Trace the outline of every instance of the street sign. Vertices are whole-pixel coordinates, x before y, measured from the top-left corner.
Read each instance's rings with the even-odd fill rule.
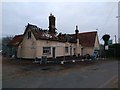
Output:
[[[109,49],[107,44],[105,47],[105,50],[108,50]]]

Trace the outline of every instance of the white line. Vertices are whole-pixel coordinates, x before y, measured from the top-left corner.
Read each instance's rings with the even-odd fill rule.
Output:
[[[105,86],[109,84],[111,82],[117,78],[117,75],[114,76],[110,79],[98,87],[99,88],[105,88]]]

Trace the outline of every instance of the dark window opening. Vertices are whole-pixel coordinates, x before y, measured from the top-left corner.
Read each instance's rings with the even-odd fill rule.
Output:
[[[50,55],[51,53],[51,47],[43,47],[43,54],[45,54]]]
[[[67,47],[65,47],[65,53],[68,53],[69,52],[69,48]]]
[[[31,32],[28,32],[28,39],[32,38],[31,37]]]

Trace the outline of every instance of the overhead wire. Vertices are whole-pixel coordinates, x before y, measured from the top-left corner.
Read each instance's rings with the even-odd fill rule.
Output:
[[[108,24],[111,18],[110,18],[113,13],[114,10],[117,4],[115,3],[111,8],[108,13],[107,17],[104,23],[105,24],[103,24],[98,27],[99,33],[99,34],[101,34],[102,30],[105,30],[105,28]],[[101,36],[100,40],[103,38]],[[100,35],[98,35],[100,36],[102,35]],[[100,30],[100,28],[101,28],[101,29]]]

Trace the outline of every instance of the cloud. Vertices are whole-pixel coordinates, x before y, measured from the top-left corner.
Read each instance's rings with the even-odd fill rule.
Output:
[[[0,39],[2,36],[2,14],[0,14]],[[0,13],[2,13],[2,3],[0,3]]]
[[[3,17],[3,34],[8,34],[14,35],[19,34],[24,32],[25,26],[27,23],[31,23],[36,25],[42,28],[48,28],[48,17],[51,12],[55,15],[56,19],[56,27],[58,31],[58,32],[69,33],[74,33],[75,27],[77,24],[79,27],[80,32],[96,30],[94,29],[98,28],[98,33],[100,37],[106,33],[110,33],[112,36],[117,34],[117,27],[116,29],[117,23],[117,19],[115,18],[117,15],[117,2],[66,2],[68,3],[62,2],[4,2],[3,5],[2,13]],[[115,31],[112,30],[114,29]]]

